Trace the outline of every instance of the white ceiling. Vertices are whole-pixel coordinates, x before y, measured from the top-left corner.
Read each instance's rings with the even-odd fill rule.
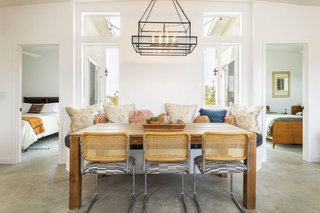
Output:
[[[25,5],[32,4],[46,3],[53,2],[72,1],[79,2],[107,1],[124,1],[122,0],[0,0],[0,7],[13,6]],[[224,1],[231,2],[233,1],[238,2],[245,1],[243,2],[260,1],[265,1],[272,2],[285,3],[296,4],[305,5],[316,6],[320,6],[320,0],[205,0],[208,1]],[[187,1],[185,0],[180,0],[183,1]],[[147,0],[145,1],[149,1],[151,0]],[[196,1],[197,0],[192,0],[194,1]]]
[[[32,4],[36,4],[53,2],[70,1],[80,2],[101,1],[125,1],[123,0],[0,0],[0,7],[15,6]],[[264,1],[275,2],[293,4],[307,5],[314,6],[319,6],[320,8],[320,0],[223,0],[228,2],[233,1],[239,1],[237,2],[243,1],[247,2],[254,1]],[[222,0],[205,0],[208,1],[224,1]],[[185,0],[180,0],[183,1],[187,1]],[[146,0],[144,1],[148,1],[150,0]],[[196,0],[192,0],[194,1]]]

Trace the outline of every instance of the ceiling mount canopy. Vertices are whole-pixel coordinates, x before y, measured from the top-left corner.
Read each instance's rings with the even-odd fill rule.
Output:
[[[197,44],[197,36],[191,36],[191,23],[183,10],[177,0],[172,0],[173,5],[176,13],[177,13],[179,20],[175,21],[149,21],[150,16],[152,12],[156,2],[156,0],[151,0],[138,23],[138,35],[132,35],[132,44],[136,52],[142,55],[165,56],[185,56],[191,53],[194,49]]]

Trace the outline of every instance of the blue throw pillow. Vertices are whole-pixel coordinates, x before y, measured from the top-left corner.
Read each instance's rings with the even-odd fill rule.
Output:
[[[224,118],[227,112],[227,110],[220,110],[204,109],[200,109],[200,111],[199,111],[201,115],[205,115],[209,117],[211,123],[224,123]]]

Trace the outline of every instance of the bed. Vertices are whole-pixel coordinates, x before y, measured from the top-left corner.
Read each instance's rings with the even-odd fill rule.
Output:
[[[28,121],[22,120],[22,131],[21,150],[26,151],[28,147],[39,139],[59,132],[59,105],[58,107],[59,97],[24,97],[24,101],[22,107],[22,117],[36,117],[41,119],[45,131],[38,134],[37,135],[31,125]],[[44,106],[40,113],[28,113],[28,108],[33,104],[40,104],[44,104]]]
[[[271,140],[272,140],[272,145],[274,149],[276,144],[302,144],[303,126],[303,117],[299,115],[292,115],[280,114],[272,113],[268,113],[266,114],[265,125],[265,130],[267,134],[267,138]]]

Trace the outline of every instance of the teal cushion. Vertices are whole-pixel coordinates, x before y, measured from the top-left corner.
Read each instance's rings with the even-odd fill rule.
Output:
[[[223,110],[219,109],[221,110],[204,109],[200,109],[200,111],[199,111],[201,115],[205,115],[209,117],[211,123],[224,123],[224,118],[227,112],[227,110]]]

